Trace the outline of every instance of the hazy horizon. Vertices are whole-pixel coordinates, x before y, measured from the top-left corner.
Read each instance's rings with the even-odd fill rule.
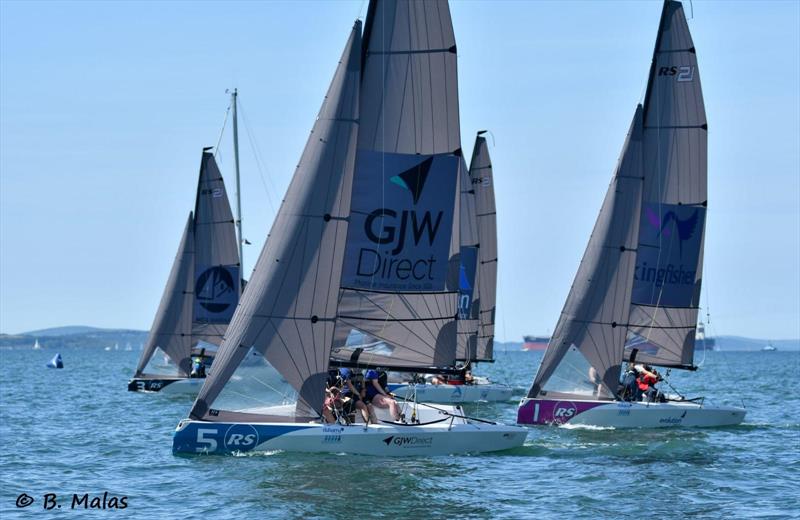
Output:
[[[201,147],[216,145],[229,100],[224,90],[237,87],[241,94],[240,134],[245,238],[244,272],[250,273],[298,160],[354,19],[364,15],[365,2],[264,2],[194,3],[0,2],[0,331],[14,333],[87,322],[102,328],[150,329],[187,215],[193,207]],[[499,245],[498,341],[515,341],[523,335],[552,333],[595,220],[637,102],[643,97],[662,2],[450,2],[458,46],[462,146],[469,155],[476,130],[489,129],[498,205]],[[685,5],[697,53],[709,124],[709,202],[701,314],[712,314],[708,334],[764,338],[800,338],[800,2],[696,2]],[[232,198],[234,191],[229,124],[217,157]]]

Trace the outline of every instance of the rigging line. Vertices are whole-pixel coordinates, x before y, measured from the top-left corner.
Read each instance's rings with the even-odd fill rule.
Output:
[[[230,111],[231,105],[229,104],[227,108],[218,140],[216,144],[214,154],[214,158],[216,158],[218,154],[219,150],[219,146],[223,137],[224,132]]]
[[[267,187],[267,182],[265,181],[265,173],[264,162],[260,150],[257,145],[257,141],[255,138],[248,121],[243,104],[241,99],[237,99],[244,126],[257,168],[263,187],[267,196],[267,200],[273,213],[277,214],[274,202],[274,193],[278,193],[270,175],[266,175],[266,178],[269,179],[271,190]]]

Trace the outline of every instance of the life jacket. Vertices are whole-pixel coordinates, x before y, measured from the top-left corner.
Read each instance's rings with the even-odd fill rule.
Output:
[[[648,374],[641,374],[637,379],[637,383],[640,390],[645,391],[649,389],[651,385],[653,385],[657,382],[656,378]]]

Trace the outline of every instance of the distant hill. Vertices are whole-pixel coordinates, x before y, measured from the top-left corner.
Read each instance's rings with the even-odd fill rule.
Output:
[[[0,334],[0,348],[31,348],[37,339],[44,349],[61,349],[79,347],[98,348],[113,347],[117,345],[123,350],[128,344],[136,351],[146,341],[148,332],[144,331],[123,329],[106,329],[84,326],[66,326],[33,331],[15,335],[5,334]]]
[[[98,331],[108,330],[87,326],[65,326],[61,327],[56,327],[44,329],[21,333],[20,335],[38,337],[61,336],[76,334],[83,334]]]
[[[796,339],[782,340],[776,340],[758,339],[735,336],[729,336],[724,335],[716,337],[716,344],[718,349],[724,351],[747,351],[760,350],[765,346],[770,343],[780,351],[786,350],[791,351],[795,351],[800,350],[800,340]]]
[[[779,351],[800,351],[800,339],[771,340],[736,336],[721,335],[714,338],[716,343],[716,349],[722,351],[759,351],[765,346],[770,343]],[[519,351],[522,347],[522,342],[495,342],[495,351]]]

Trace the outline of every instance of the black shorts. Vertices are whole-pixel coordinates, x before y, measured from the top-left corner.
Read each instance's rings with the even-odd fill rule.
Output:
[[[344,402],[343,409],[345,413],[349,414],[354,412],[357,408],[357,403],[361,400],[359,396],[349,396],[349,398]]]

